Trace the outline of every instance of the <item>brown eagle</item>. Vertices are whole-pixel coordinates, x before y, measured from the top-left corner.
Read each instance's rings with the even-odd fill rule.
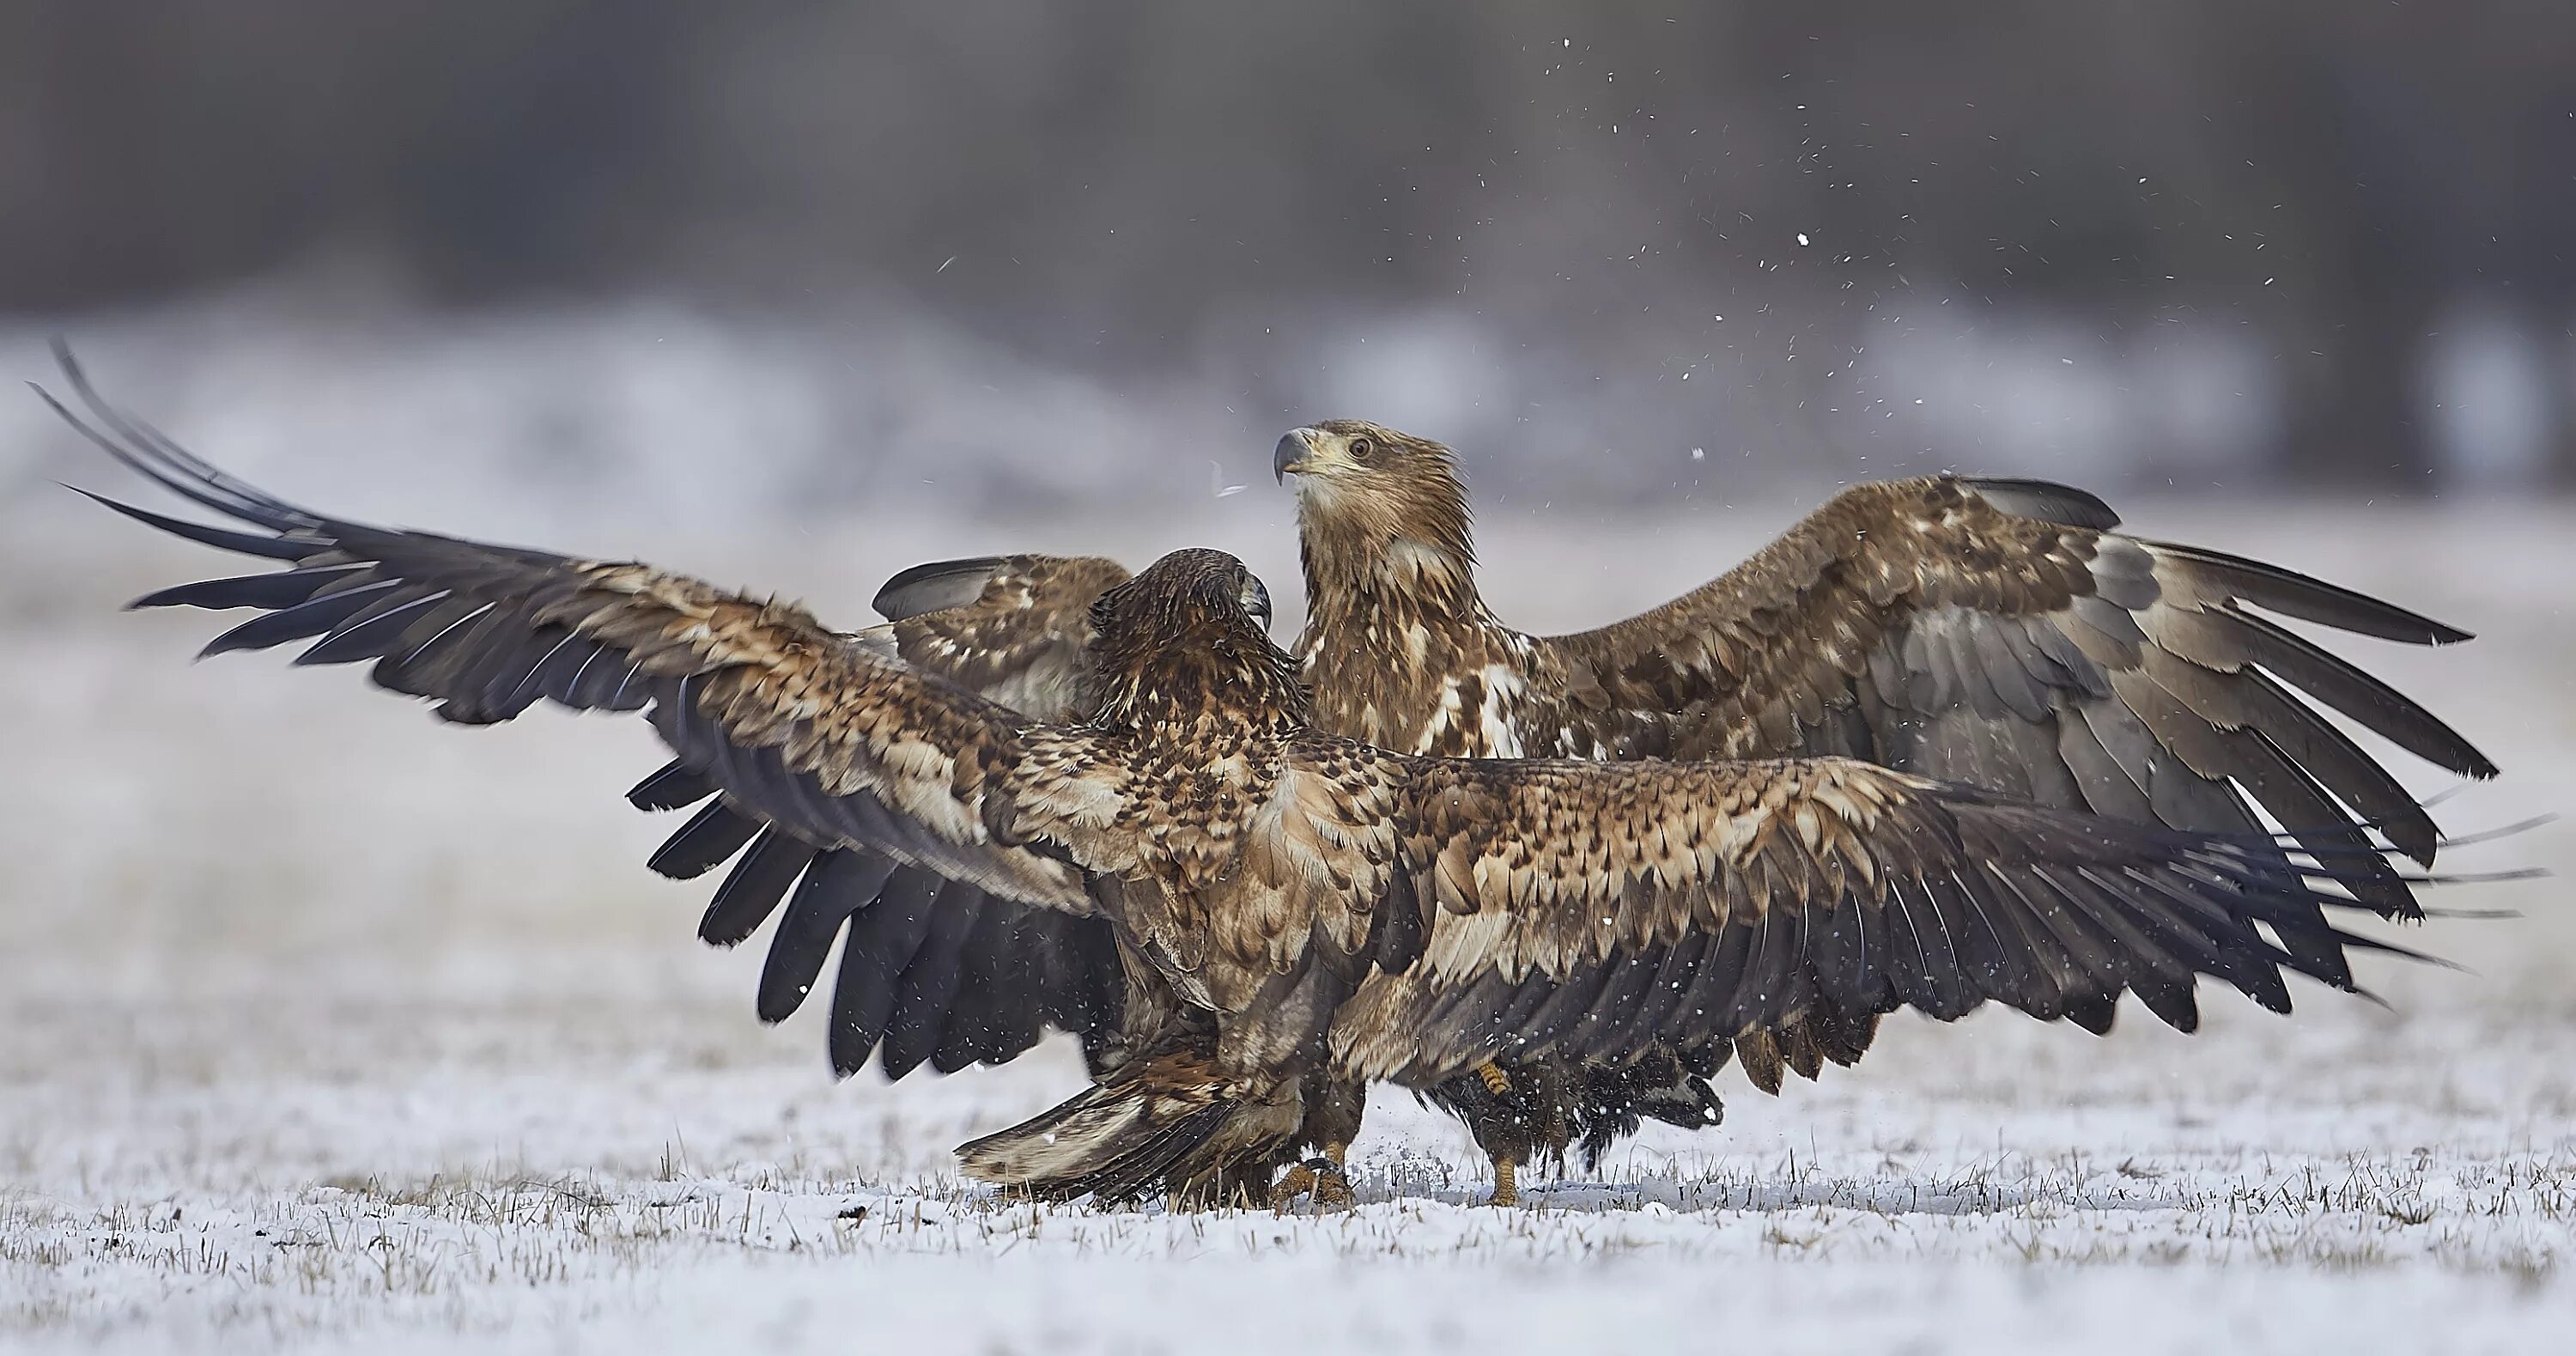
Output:
[[[691,776],[747,821],[817,851],[863,853],[1015,905],[1106,925],[1122,974],[1120,1046],[1089,1090],[1039,1118],[961,1149],[970,1173],[1048,1197],[1252,1191],[1316,1116],[1315,1092],[1382,1081],[1431,1090],[1503,1055],[1523,1066],[1610,1064],[1815,1021],[1850,1027],[1903,1005],[1951,1019],[1991,1001],[2100,1028],[2125,990],[2178,1028],[2196,1023],[2195,979],[2205,973],[2286,1012],[2285,969],[2349,990],[2348,949],[2391,949],[2326,923],[2326,908],[2421,913],[2378,887],[2375,853],[2330,847],[2296,862],[2262,832],[2192,831],[2079,813],[1835,755],[1733,762],[1470,760],[1396,753],[1318,730],[1299,662],[1267,639],[1267,593],[1232,556],[1182,551],[1102,593],[1089,610],[1076,722],[1038,720],[907,662],[882,638],[835,633],[801,608],[654,569],[354,523],[293,506],[224,474],[100,403],[71,371],[103,430],[63,415],[134,469],[252,530],[197,524],[111,503],[129,516],[202,543],[281,562],[281,570],[166,589],[142,602],[259,609],[209,651],[308,642],[299,663],[370,662],[373,680],[464,724],[507,721],[537,702],[643,714]],[[934,926],[951,912],[943,885],[925,906]]]
[[[1297,480],[1310,621],[1296,648],[1320,729],[1411,753],[1480,757],[1751,757],[1834,754],[2134,822],[2229,834],[2258,833],[2257,807],[2357,873],[2354,889],[2392,912],[2412,907],[2407,884],[2379,858],[2357,856],[2370,830],[2429,865],[2437,839],[2429,817],[2372,758],[2315,712],[2313,699],[2448,770],[2484,778],[2495,768],[2421,706],[2261,615],[2259,609],[2400,642],[2450,643],[2466,634],[2395,607],[2255,561],[2117,534],[2117,516],[2083,491],[2037,482],[1947,477],[1853,487],[1735,571],[1664,607],[1599,631],[1540,638],[1505,627],[1477,593],[1467,504],[1447,448],[1372,424],[1337,420],[1283,437],[1274,467]],[[1514,1199],[1515,1167],[1580,1142],[1589,1160],[1648,1115],[1684,1126],[1715,1124],[1720,1106],[1705,1081],[1732,1053],[1758,1088],[1859,1058],[1875,1028],[1872,1014],[1837,1023],[1813,1012],[1781,1028],[1649,1051],[1624,1062],[1497,1059],[1426,1094],[1465,1120],[1495,1164],[1497,1201]],[[858,1068],[878,1030],[889,1075],[920,1063],[902,1031],[939,1029],[961,1049],[1004,1058],[1035,1040],[1036,1020],[995,1027],[918,979],[976,967],[1109,995],[1106,931],[1081,947],[992,901],[964,958],[867,899],[799,892],[771,948],[772,969],[813,979],[842,919],[853,918],[837,1008],[865,1018],[832,1025],[836,1068]],[[1103,559],[1017,556],[925,565],[895,578],[878,597],[885,641],[908,659],[1048,719],[1079,713],[1092,600],[1126,573]],[[1360,1090],[1343,1088],[1304,1140],[1327,1157],[1291,1179],[1335,1188],[1330,1165],[1356,1128]],[[1097,1061],[1115,1045],[1114,1001],[1061,1013]],[[2332,965],[2320,916],[2291,924],[2284,943]],[[803,990],[764,987],[764,1015],[780,1015]]]
[[[1478,593],[1468,504],[1449,448],[1378,425],[1338,419],[1285,434],[1273,453],[1279,478],[1295,477],[1309,620],[1296,648],[1315,695],[1317,727],[1404,752],[1486,758],[1717,759],[1836,755],[2130,822],[2237,835],[2258,833],[2257,805],[2309,849],[2352,866],[2357,894],[2392,913],[2414,908],[2406,882],[2368,847],[2367,827],[2429,867],[2439,838],[2430,817],[2392,776],[2294,690],[2454,773],[2490,778],[2496,767],[2431,712],[2249,608],[2414,645],[2467,641],[2464,631],[2258,561],[2117,534],[2118,516],[2092,494],[2038,481],[1943,477],[1853,486],[1734,570],[1664,606],[1599,630],[1542,638],[1503,625]],[[1535,1149],[1563,1152],[1566,1125],[1601,1125],[1641,1073],[1560,1059],[1441,1086],[1432,1099],[1457,1109],[1495,1162],[1498,1197],[1510,1199],[1513,1167]],[[1777,1092],[1784,1064],[1812,1079],[1824,1061],[1856,1061],[1875,1028],[1813,1021],[1738,1035],[1733,1052],[1757,1087]],[[2284,946],[2338,974],[2327,922],[2313,913],[2279,934]],[[1644,1073],[1705,1067],[1705,1053],[1681,1049],[1644,1066]],[[1657,1081],[1669,1106],[1691,1089]],[[2109,1008],[2076,1019],[2106,1029]]]

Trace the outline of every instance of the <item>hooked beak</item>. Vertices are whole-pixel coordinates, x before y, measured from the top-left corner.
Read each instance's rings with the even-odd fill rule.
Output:
[[[1308,458],[1311,454],[1311,444],[1306,440],[1310,430],[1301,428],[1291,430],[1280,438],[1274,450],[1274,476],[1283,485],[1287,475],[1305,473],[1311,469]]]
[[[1271,598],[1264,583],[1257,577],[1249,577],[1248,582],[1246,610],[1265,631],[1270,627],[1273,614]]]

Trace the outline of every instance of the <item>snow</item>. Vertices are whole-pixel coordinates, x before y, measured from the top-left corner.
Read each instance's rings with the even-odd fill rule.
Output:
[[[711,953],[688,938],[711,884],[658,881],[640,863],[671,821],[630,812],[615,794],[659,761],[634,722],[533,718],[501,732],[445,729],[339,671],[293,672],[271,655],[187,664],[212,618],[112,611],[125,596],[215,565],[43,487],[12,507],[34,529],[0,539],[0,854],[0,1349],[1193,1351],[1683,1348],[1900,1351],[2539,1350],[2576,1319],[2576,928],[2555,880],[2453,888],[2436,901],[2528,916],[2439,922],[2401,937],[2472,967],[2370,966],[2385,1008],[2306,986],[2287,1021],[2213,995],[2206,1030],[2184,1038],[2131,1013],[2107,1041],[1997,1013],[1949,1027],[1899,1018],[1864,1065],[1767,1098],[1727,1074],[1721,1130],[1656,1130],[1508,1212],[1482,1206],[1483,1168],[1456,1125],[1382,1091],[1354,1157],[1359,1206],[1323,1216],[1001,1205],[955,1177],[948,1148],[1062,1097],[1079,1076],[1067,1048],[947,1079],[829,1081],[817,1006],[774,1030],[750,1014],[759,947]],[[2328,506],[2237,501],[2124,504],[2142,530],[2308,568],[2483,631],[2476,645],[2442,652],[2337,642],[2462,725],[2508,768],[2439,811],[2462,832],[2576,806],[2576,709],[2566,703],[2576,512],[2547,505]],[[1600,620],[1693,584],[1786,522],[1795,505],[1671,513],[1643,524],[1495,505],[1482,518],[1492,596],[1510,619],[1544,629]],[[876,582],[962,530],[1147,556],[1186,524],[904,521],[794,537],[734,528],[616,536],[608,544],[799,589],[831,616],[858,619]],[[1296,625],[1285,501],[1265,484],[1227,500],[1205,539],[1252,557]],[[2576,832],[2563,822],[2457,853],[2460,870],[2576,865]],[[579,524],[591,515],[573,485],[490,486],[522,521]]]

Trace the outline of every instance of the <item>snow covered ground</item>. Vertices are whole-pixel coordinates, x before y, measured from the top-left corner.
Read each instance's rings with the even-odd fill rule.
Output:
[[[1361,1205],[1323,1218],[1000,1206],[955,1177],[949,1146],[1058,1099],[1078,1076],[1068,1049],[948,1079],[829,1081],[816,1011],[770,1030],[750,1014],[758,948],[713,954],[689,939],[706,887],[658,881],[640,863],[669,823],[630,812],[616,794],[659,759],[635,723],[541,716],[495,732],[441,728],[341,671],[289,671],[272,655],[187,664],[212,618],[111,611],[142,588],[219,568],[209,553],[126,529],[68,498],[20,502],[0,562],[0,1349],[1295,1351],[1322,1347],[1984,1351],[2561,1350],[2576,1306],[2576,927],[2559,880],[2455,889],[2442,903],[2525,911],[2519,921],[2439,921],[2406,937],[2473,969],[2372,966],[2386,1008],[2308,987],[2288,1021],[2215,996],[2206,1031],[2185,1039],[2132,1013],[2107,1041],[1997,1013],[1947,1027],[1901,1017],[1866,1064],[1769,1099],[1727,1076],[1728,1124],[1711,1134],[1658,1130],[1510,1212],[1482,1207],[1478,1158],[1456,1125],[1382,1093],[1355,1158]],[[2454,652],[2347,645],[2483,741],[2509,775],[2444,803],[2444,822],[2464,832],[2576,806],[2576,510],[2546,506],[2329,507],[2183,501],[2125,505],[2143,531],[2251,552],[2407,601],[2486,634]],[[799,537],[634,529],[567,539],[796,592],[853,619],[880,578],[914,560],[1025,540],[1145,555],[1192,539],[1245,553],[1294,611],[1285,501],[1267,485],[1211,503],[1205,523],[861,523]],[[1484,514],[1492,593],[1509,618],[1543,628],[1601,619],[1701,579],[1789,519],[1794,505],[1724,510],[1706,498],[1641,527],[1505,504]],[[2460,869],[2576,865],[2576,829],[2566,822],[2458,853]],[[579,523],[579,487],[554,481],[507,514]],[[353,510],[404,514],[406,467]]]

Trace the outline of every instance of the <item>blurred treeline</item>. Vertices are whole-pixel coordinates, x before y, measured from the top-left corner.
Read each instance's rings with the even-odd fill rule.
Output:
[[[1443,386],[1442,433],[1572,452],[1651,445],[1657,456],[1814,457],[1866,473],[1925,462],[2110,457],[2115,480],[2190,474],[2374,492],[2462,481],[2575,484],[2576,4],[2497,0],[1833,0],[1829,3],[1064,2],[741,0],[13,0],[0,10],[0,310],[51,315],[136,305],[355,255],[402,278],[405,303],[434,311],[672,293],[734,312],[827,312],[853,289],[905,298],[1028,360],[1079,373],[1164,372],[1231,387],[1260,427],[1325,400]]]

